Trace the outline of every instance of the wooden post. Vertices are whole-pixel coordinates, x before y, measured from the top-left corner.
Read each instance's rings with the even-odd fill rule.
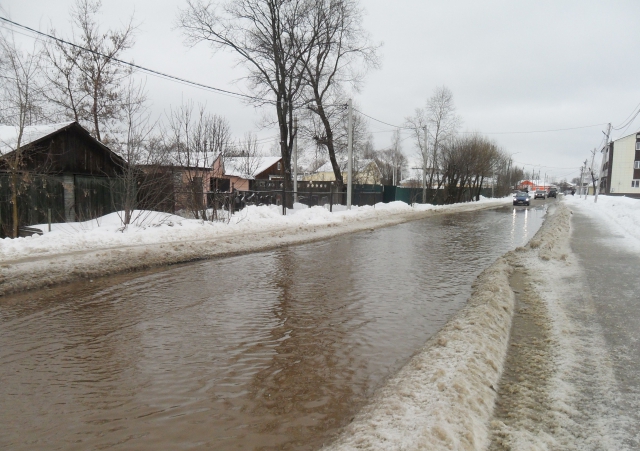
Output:
[[[330,185],[330,196],[329,194],[330,202],[330,212],[332,212],[333,198],[333,182],[331,182]]]
[[[283,216],[286,215],[286,191],[285,186],[286,184],[283,179],[283,189],[282,193],[283,197],[282,198],[282,214]]]

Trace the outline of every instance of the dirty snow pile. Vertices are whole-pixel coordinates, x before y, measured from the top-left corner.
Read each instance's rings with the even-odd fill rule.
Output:
[[[298,203],[283,216],[281,207],[271,206],[249,206],[223,221],[205,221],[185,218],[164,213],[135,211],[133,215],[134,221],[128,227],[124,228],[121,220],[122,212],[114,213],[89,221],[81,222],[53,224],[49,233],[47,223],[34,226],[44,231],[43,235],[24,238],[0,240],[0,261],[5,261],[64,253],[164,243],[192,241],[251,234],[257,232],[295,229],[301,226],[333,226],[407,214],[455,208],[465,204],[441,206],[425,205],[410,206],[398,201],[386,204],[380,203],[374,206],[353,207],[350,211],[341,206],[334,206],[333,212],[323,207],[307,207]],[[499,199],[482,199],[478,202],[465,205],[500,205],[509,202],[509,198]]]
[[[468,304],[451,319],[444,328],[431,338],[420,352],[378,392],[373,402],[364,408],[329,449],[335,450],[484,450],[488,443],[488,424],[496,396],[495,388],[502,372],[502,364],[507,348],[514,303],[514,295],[510,288],[508,279],[510,268],[504,259],[500,259],[478,277]]]
[[[82,223],[52,225],[52,231],[48,232],[48,225],[38,226],[45,231],[44,235],[25,238],[0,240],[0,295],[41,288],[63,283],[185,262],[273,249],[277,247],[325,239],[342,234],[382,227],[422,218],[432,214],[467,211],[509,205],[511,198],[486,199],[476,202],[443,206],[423,205],[410,206],[400,201],[331,212],[323,207],[308,208],[298,204],[284,216],[279,207],[249,206],[223,221],[206,221],[182,218],[174,215],[142,213],[134,223],[123,229],[118,213]]]
[[[594,302],[585,286],[585,273],[570,245],[573,216],[570,211],[578,209],[595,219],[601,220],[618,233],[633,223],[640,225],[640,201],[626,198],[602,196],[595,205],[591,196],[588,200],[567,197],[527,246],[512,253],[510,261],[526,273],[528,286],[525,290],[526,307],[522,311],[536,331],[538,336],[523,345],[532,345],[529,354],[524,355],[519,362],[517,381],[510,380],[499,391],[510,406],[507,415],[491,422],[492,434],[497,445],[493,449],[543,451],[553,449],[585,451],[634,449],[625,445],[624,429],[634,430],[633,420],[624,415],[617,406],[621,397],[605,342],[603,331],[597,322],[585,322],[581,318],[597,315]],[[625,233],[628,243],[636,242],[636,230]]]

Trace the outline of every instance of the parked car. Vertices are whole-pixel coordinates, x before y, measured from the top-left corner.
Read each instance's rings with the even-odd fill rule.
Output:
[[[550,189],[547,195],[547,197],[552,198],[550,197],[557,198],[557,189],[553,188],[551,189]]]
[[[513,197],[513,204],[514,206],[519,205],[525,205],[529,206],[530,204],[530,198],[528,193],[526,192],[516,192]]]
[[[535,192],[534,199],[536,199],[540,198],[545,199],[546,197],[546,191],[542,190],[536,190]]]

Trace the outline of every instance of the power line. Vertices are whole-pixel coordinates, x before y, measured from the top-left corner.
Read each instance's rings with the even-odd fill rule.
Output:
[[[555,129],[542,130],[524,131],[495,132],[458,132],[464,134],[474,134],[478,133],[485,134],[524,134],[543,133],[564,131],[582,129],[605,125],[604,123],[574,127]],[[384,130],[374,132],[376,133],[381,133],[394,131],[398,129],[403,130],[412,130],[416,127],[399,126],[391,124],[373,117],[361,111],[354,108],[354,110],[366,117],[375,121],[394,128],[393,130]]]
[[[216,92],[224,95],[269,103],[275,103],[274,101],[262,98],[218,88],[189,80],[152,69],[105,55],[101,53],[81,46],[46,33],[44,33],[0,16],[0,20],[12,25],[29,31],[30,32],[46,38],[80,50],[94,54],[101,57],[109,59],[121,65],[133,68],[149,74],[199,88]]]
[[[617,130],[616,131],[629,126],[638,115],[640,112],[640,102],[633,110],[629,115],[623,122],[624,123],[618,126],[614,127],[613,126],[613,130]],[[635,111],[635,116],[634,114]]]
[[[414,127],[407,127],[394,125],[375,118],[371,116],[366,114],[359,110],[355,108],[352,109],[357,112],[370,119],[388,126],[393,127],[396,129],[411,129]]]

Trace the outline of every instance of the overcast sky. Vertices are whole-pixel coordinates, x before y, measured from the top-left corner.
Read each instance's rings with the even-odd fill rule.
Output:
[[[400,125],[418,107],[422,107],[435,88],[444,85],[453,92],[458,114],[463,118],[463,131],[483,133],[495,140],[520,165],[560,179],[579,176],[579,167],[593,149],[602,145],[606,123],[611,122],[614,128],[622,124],[640,104],[640,58],[635,51],[640,43],[640,1],[540,0],[531,1],[497,0],[360,0],[367,13],[365,23],[374,41],[382,42],[381,68],[370,73],[361,92],[354,95],[354,100],[363,112],[388,123]],[[220,88],[249,93],[241,79],[244,73],[231,53],[212,53],[204,44],[194,48],[184,47],[182,34],[175,27],[178,10],[186,4],[184,0],[103,0],[103,27],[118,27],[132,15],[139,25],[135,47],[124,56],[141,65]],[[277,131],[258,129],[262,112],[236,99],[149,76],[147,86],[154,110],[160,113],[184,99],[206,102],[209,110],[227,117],[238,139],[247,131],[258,132],[260,137],[276,136]],[[62,35],[70,36],[69,9],[74,0],[0,0],[0,4],[13,21],[44,31],[54,28]],[[390,145],[392,128],[370,121],[377,149]],[[640,127],[640,117],[627,128],[612,132],[613,139],[634,132]],[[560,129],[586,127],[574,130],[542,133],[507,133]],[[409,157],[413,154],[411,139],[406,139],[403,150]]]

